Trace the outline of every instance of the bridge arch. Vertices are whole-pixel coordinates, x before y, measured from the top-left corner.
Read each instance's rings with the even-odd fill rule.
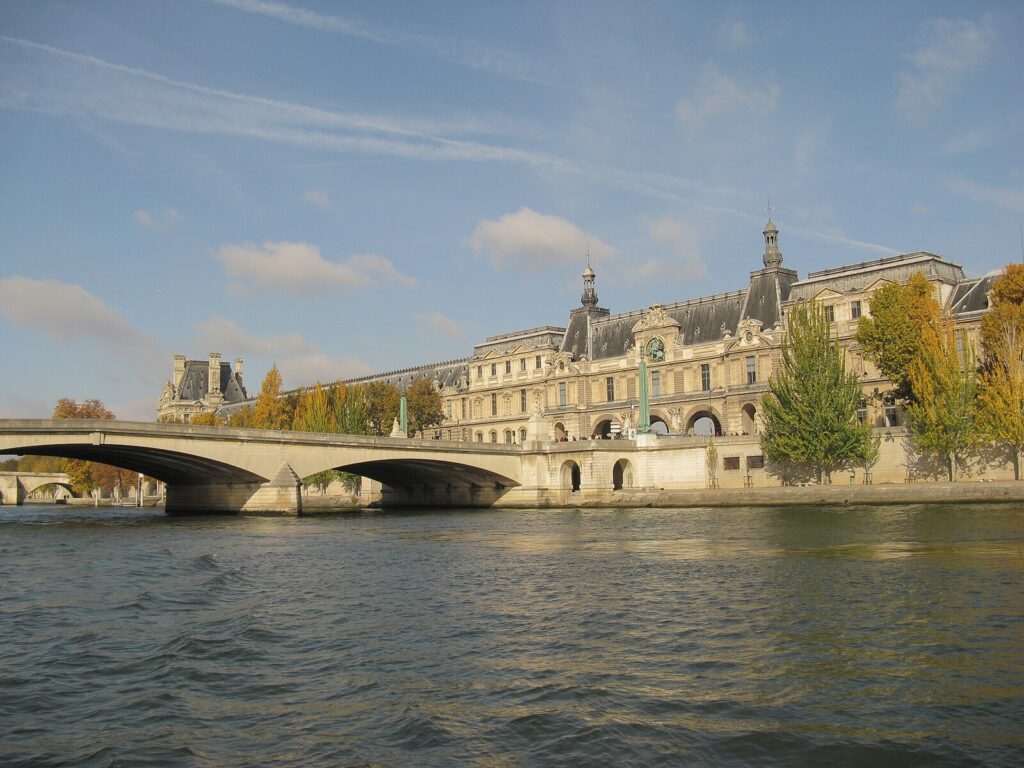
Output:
[[[0,420],[0,453],[35,454],[96,461],[142,473],[167,484],[167,511],[275,511],[295,513],[301,511],[300,479],[328,469],[342,469],[382,482],[396,503],[487,506],[520,484],[521,461],[519,445],[466,443],[348,435],[281,432],[172,424],[86,421],[38,421]]]
[[[578,463],[574,460],[569,459],[563,463],[560,474],[561,482],[561,488],[574,493],[579,491],[581,487],[581,469]]]

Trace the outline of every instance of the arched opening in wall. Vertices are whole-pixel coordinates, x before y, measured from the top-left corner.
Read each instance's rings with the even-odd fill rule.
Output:
[[[562,488],[574,492],[579,492],[581,483],[581,473],[579,465],[575,461],[569,460],[564,463],[561,470],[561,484]]]
[[[521,445],[526,443],[527,431],[524,427],[519,430],[519,441]]]
[[[756,409],[754,405],[748,403],[742,407],[741,411],[742,423],[742,433],[745,435],[753,435],[756,431],[756,424],[755,420],[756,414]]]
[[[484,440],[484,437],[482,432],[477,432],[475,435],[475,441],[477,442],[481,442],[481,444]]]
[[[631,488],[633,485],[633,473],[631,465],[629,461],[625,459],[619,459],[613,467],[613,490],[621,490],[625,488]]]
[[[716,416],[710,411],[705,410],[694,413],[690,418],[687,425],[687,434],[702,436],[720,436],[722,433],[721,425]]]
[[[651,433],[659,435],[665,435],[669,434],[669,429],[664,420],[659,417],[651,416]]]
[[[497,432],[493,430],[489,432],[489,439],[491,443],[497,443]]]
[[[612,432],[612,419],[605,419],[596,424],[592,432],[592,437],[600,439],[610,439]]]
[[[556,441],[561,441],[566,435],[565,425],[559,422],[554,425],[554,434]]]
[[[507,428],[504,432],[504,440],[506,444],[512,444],[515,442],[514,437],[515,434],[513,430]]]

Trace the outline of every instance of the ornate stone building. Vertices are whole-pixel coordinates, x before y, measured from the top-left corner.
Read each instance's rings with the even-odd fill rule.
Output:
[[[968,279],[960,266],[931,253],[918,252],[813,272],[801,281],[795,271],[784,267],[775,224],[769,219],[763,231],[764,245],[761,267],[749,273],[747,286],[734,291],[614,314],[599,305],[595,273],[589,265],[584,272],[580,305],[570,311],[565,327],[543,326],[490,337],[476,345],[470,357],[350,380],[353,384],[383,379],[403,389],[418,378],[429,378],[439,388],[444,402],[445,422],[422,438],[518,443],[530,440],[606,439],[631,435],[638,422],[639,363],[646,360],[652,431],[661,434],[754,436],[761,427],[761,399],[779,359],[787,309],[796,301],[813,300],[821,304],[847,354],[847,367],[860,375],[866,400],[859,416],[879,427],[898,427],[903,419],[899,404],[885,397],[892,385],[864,358],[854,338],[859,319],[868,313],[873,292],[887,283],[906,281],[915,272],[923,273],[958,326],[958,343],[976,343],[980,316],[987,308],[993,275]],[[215,392],[209,372],[217,369],[213,354],[209,364],[175,358],[175,379],[166,386],[159,412],[184,415],[242,402],[241,360],[234,375],[221,363],[220,390]]]
[[[165,383],[157,409],[157,420],[189,422],[193,415],[208,412],[215,412],[227,406],[244,402],[248,397],[243,382],[244,361],[240,358],[236,359],[233,370],[229,363],[222,363],[220,353],[210,353],[207,361],[187,360],[183,354],[174,356],[172,379]]]

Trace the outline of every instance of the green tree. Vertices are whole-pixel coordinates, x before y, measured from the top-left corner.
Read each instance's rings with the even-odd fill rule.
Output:
[[[770,379],[768,392],[763,400],[764,426],[761,435],[761,446],[768,460],[785,468],[809,469],[819,482],[830,482],[832,471],[863,463],[870,457],[874,444],[870,426],[858,424],[856,413],[862,394],[855,374],[846,372],[842,353],[830,337],[830,326],[820,307],[809,301],[793,306],[788,312],[787,335],[782,347],[781,370]]]
[[[234,428],[253,428],[253,410],[249,405],[245,405],[229,415],[227,421],[227,426]]]
[[[376,381],[360,386],[363,400],[362,406],[365,414],[366,435],[385,436],[390,434],[394,420],[399,415],[400,403],[400,393],[397,387],[386,382]]]
[[[946,465],[948,478],[951,482],[956,480],[959,467],[976,440],[975,420],[977,404],[977,380],[973,352],[969,347],[965,348],[963,361],[957,351],[953,323],[947,320],[936,327],[928,326],[923,330],[921,352],[911,365],[909,375],[916,400],[907,408],[914,446],[923,453],[933,455],[943,460]]]
[[[409,425],[410,430],[414,434],[439,425],[444,420],[443,402],[439,391],[429,379],[421,378],[412,383],[406,391]]]
[[[978,422],[982,433],[989,439],[1004,446],[1012,453],[1016,480],[1022,479],[1021,455],[1024,450],[1024,265],[1011,264],[993,286],[993,304],[981,321],[983,359],[978,385]]]
[[[894,385],[897,396],[913,401],[916,396],[911,384],[909,375],[911,364],[921,354],[923,328],[938,325],[941,319],[941,308],[934,296],[932,288],[922,273],[914,273],[905,284],[896,283],[884,286],[875,292],[870,302],[870,315],[860,318],[856,337],[865,354]]]
[[[294,430],[298,431],[327,433],[336,431],[334,416],[329,401],[328,393],[320,382],[316,382],[315,386],[304,391],[299,397],[292,426]]]
[[[288,403],[281,395],[282,379],[275,363],[266,375],[264,379],[254,407],[251,427],[259,429],[281,430],[288,429],[291,424],[292,418]]]

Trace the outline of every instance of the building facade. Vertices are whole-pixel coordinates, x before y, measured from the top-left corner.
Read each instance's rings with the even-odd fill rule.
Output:
[[[761,265],[739,290],[614,314],[599,305],[594,269],[586,266],[580,305],[570,311],[565,326],[541,326],[485,338],[466,358],[352,379],[349,384],[386,380],[402,389],[421,377],[433,381],[442,395],[445,421],[420,438],[511,443],[605,439],[632,436],[638,423],[640,361],[647,362],[651,429],[658,434],[686,435],[755,436],[761,428],[761,401],[773,372],[779,367],[787,310],[797,301],[812,300],[821,305],[846,356],[847,368],[860,376],[865,397],[859,417],[878,427],[899,427],[903,421],[901,405],[890,397],[891,384],[863,355],[854,337],[860,318],[869,315],[872,295],[881,287],[921,272],[932,286],[941,305],[957,323],[958,343],[977,345],[980,318],[988,306],[988,293],[997,274],[968,278],[960,266],[932,253],[917,252],[813,272],[803,279],[784,265],[777,226],[769,219],[764,229]],[[158,412],[186,419],[191,413],[237,407],[245,401],[240,359],[234,373],[212,353],[208,363],[175,357],[174,379],[166,384]]]
[[[220,353],[210,353],[207,360],[189,360],[183,355],[174,355],[172,378],[165,383],[157,408],[157,420],[188,423],[193,416],[203,413],[216,412],[228,406],[244,403],[249,398],[243,383],[244,362],[242,358],[235,359],[233,370],[231,364],[222,362]]]

